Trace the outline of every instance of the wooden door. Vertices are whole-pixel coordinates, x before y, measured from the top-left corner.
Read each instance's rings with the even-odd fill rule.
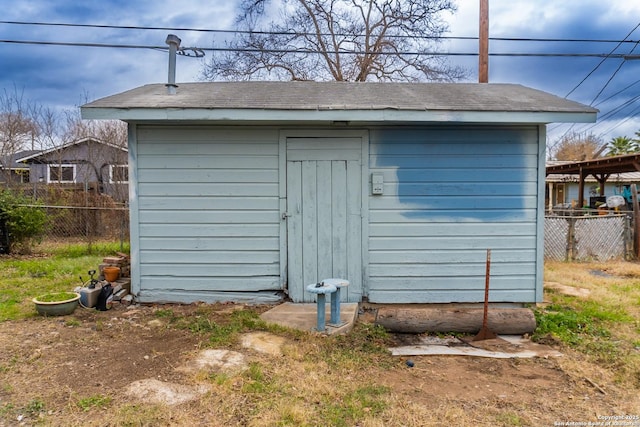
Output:
[[[350,286],[341,294],[344,301],[359,301],[362,293],[362,202],[361,190],[362,174],[360,154],[360,140],[355,141],[351,138],[341,142],[354,148],[341,153],[337,150],[317,150],[318,140],[313,145],[317,148],[309,153],[304,142],[295,137],[294,141],[288,141],[287,180],[287,243],[288,267],[287,282],[289,295],[294,302],[312,302],[316,297],[305,290],[307,285],[332,277],[344,278],[350,281]]]

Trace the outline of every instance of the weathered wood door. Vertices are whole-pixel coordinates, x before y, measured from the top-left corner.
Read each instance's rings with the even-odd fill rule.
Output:
[[[288,285],[289,295],[294,302],[313,302],[315,296],[305,291],[307,285],[332,277],[345,278],[350,281],[350,286],[341,293],[343,301],[360,301],[362,293],[362,169],[361,138],[287,138],[287,225]]]

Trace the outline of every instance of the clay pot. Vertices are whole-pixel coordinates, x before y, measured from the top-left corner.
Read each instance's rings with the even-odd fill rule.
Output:
[[[118,267],[114,267],[110,266],[108,267],[104,267],[103,272],[105,279],[109,282],[113,282],[117,280],[118,280],[120,273],[120,268]]]

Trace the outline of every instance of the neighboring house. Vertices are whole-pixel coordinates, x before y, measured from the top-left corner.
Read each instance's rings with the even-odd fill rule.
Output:
[[[533,89],[511,84],[445,84],[314,82],[221,82],[180,84],[175,95],[167,94],[164,84],[147,85],[82,106],[82,117],[88,119],[120,119],[129,123],[129,162],[131,169],[131,232],[132,290],[142,302],[279,301],[285,293],[293,302],[314,301],[305,286],[333,276],[350,280],[344,301],[384,303],[476,303],[484,301],[486,249],[492,249],[490,301],[519,304],[542,301],[546,122],[594,122],[598,110]]]
[[[604,172],[596,173],[597,177],[590,173],[585,174],[582,198],[584,206],[594,208],[607,197],[614,195],[624,196],[630,204],[631,193],[630,188],[633,183],[640,189],[640,171],[633,171],[638,168],[637,154],[612,157],[608,157],[579,162],[567,161],[547,161],[546,166],[548,170],[556,169],[560,167],[570,167],[575,168],[585,164],[584,168],[591,167],[608,167]],[[579,208],[580,192],[580,173],[550,173],[546,177],[545,205],[549,211],[555,209]],[[604,189],[600,188],[603,182],[604,178]],[[604,162],[604,166],[599,164]]]
[[[29,167],[29,182],[51,184],[88,189],[109,195],[117,201],[125,203],[128,199],[128,157],[127,148],[104,142],[91,138],[84,138],[50,149],[35,152],[16,158],[16,161]]]
[[[29,183],[30,181],[30,169],[28,165],[19,162],[16,160],[41,152],[38,150],[29,150],[27,151],[22,151],[12,154],[8,154],[0,157],[0,184],[11,185]]]

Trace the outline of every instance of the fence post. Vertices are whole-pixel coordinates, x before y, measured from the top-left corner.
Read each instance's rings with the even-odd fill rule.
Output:
[[[640,250],[640,235],[639,231],[640,229],[639,225],[640,217],[640,209],[638,203],[638,197],[636,184],[635,183],[630,186],[631,191],[633,208],[633,225],[634,247],[634,255],[637,260]]]
[[[634,243],[633,245],[634,240],[633,223],[633,218],[626,214],[624,222],[624,238],[625,256],[625,260],[630,261],[635,259],[634,252]]]
[[[576,218],[571,216],[567,218],[568,223],[567,238],[567,244],[566,257],[565,261],[572,261],[575,256],[575,228]]]

